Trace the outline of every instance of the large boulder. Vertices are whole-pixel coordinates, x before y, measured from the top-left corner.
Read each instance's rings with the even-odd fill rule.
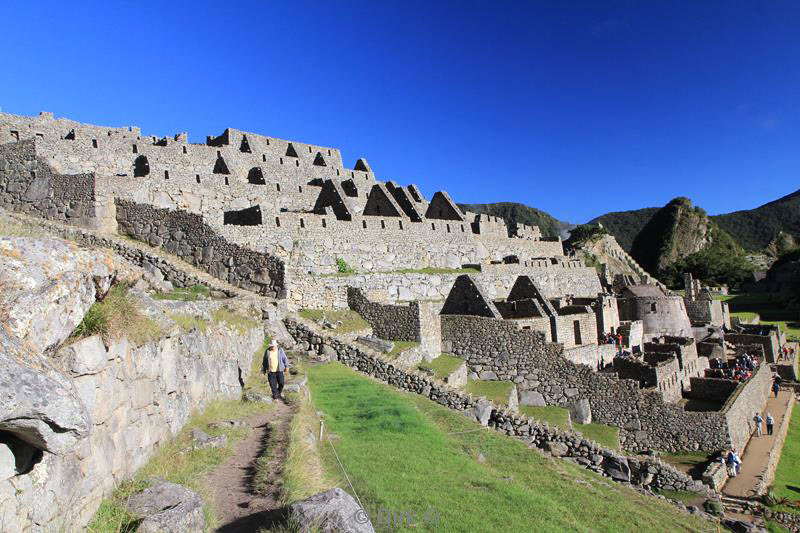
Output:
[[[605,458],[603,465],[603,470],[613,479],[618,481],[631,482],[631,471],[627,459],[623,457],[610,456]]]
[[[585,399],[578,400],[568,405],[570,416],[573,423],[584,424],[588,424],[592,422],[592,413],[589,400],[584,398]]]
[[[524,390],[519,392],[519,403],[524,406],[530,406],[541,407],[546,406],[546,402],[542,394],[536,391],[530,390]]]
[[[465,387],[467,384],[467,377],[468,373],[466,363],[464,362],[455,370],[445,377],[445,382],[454,387]]]
[[[374,533],[374,529],[367,514],[351,495],[337,487],[315,495],[305,500],[290,504],[288,510],[290,523],[296,524],[300,532],[349,533]]]
[[[205,519],[203,511],[203,501],[199,495],[183,486],[178,484],[167,482],[160,482],[129,498],[126,505],[128,511],[142,519],[136,531],[140,533],[199,533],[204,531],[205,525]]]
[[[18,339],[9,336],[4,329],[0,327],[0,430],[10,432],[20,439],[40,449],[57,454],[62,454],[72,449],[78,440],[88,435],[90,426],[89,416],[72,383],[62,374],[51,367],[46,359],[23,348]]]
[[[35,353],[40,353],[63,342],[81,321],[89,308],[95,301],[97,296],[105,294],[119,269],[110,252],[80,249],[76,245],[55,239],[0,238],[0,311],[6,331],[18,338]]]

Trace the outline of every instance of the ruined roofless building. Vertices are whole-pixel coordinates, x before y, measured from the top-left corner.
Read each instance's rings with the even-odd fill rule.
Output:
[[[492,264],[512,255],[527,263],[543,258],[564,257],[560,239],[543,239],[538,229],[523,228],[511,237],[502,220],[462,212],[444,190],[427,200],[416,186],[380,182],[365,159],[358,159],[352,168],[345,167],[338,149],[228,129],[218,136],[208,136],[203,143],[191,143],[185,133],[168,136],[146,136],[137,127],[113,128],[83,124],[44,113],[35,118],[0,113],[0,155],[12,166],[16,159],[35,162],[40,179],[36,182],[31,168],[7,178],[0,193],[0,206],[39,214],[45,217],[112,231],[118,229],[117,204],[125,201],[127,214],[141,205],[196,215],[223,240],[285,261],[287,269],[324,274],[335,272],[337,258],[362,272],[428,268],[459,268],[466,264]],[[54,194],[52,183],[58,183],[58,192]]]

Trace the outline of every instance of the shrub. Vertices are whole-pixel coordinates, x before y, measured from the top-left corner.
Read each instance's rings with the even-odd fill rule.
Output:
[[[345,274],[355,272],[348,264],[345,260],[341,258],[337,258],[336,260],[337,272]]]

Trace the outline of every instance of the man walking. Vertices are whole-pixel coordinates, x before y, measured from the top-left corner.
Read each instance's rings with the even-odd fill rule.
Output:
[[[767,412],[766,417],[767,434],[772,435],[773,433],[774,419],[769,412]]]
[[[762,427],[763,419],[760,413],[756,412],[754,417],[753,419],[755,423],[756,427],[756,435],[760,437],[761,435],[762,437]]]
[[[266,373],[269,382],[273,400],[279,399],[284,400],[282,396],[282,392],[285,382],[285,374],[290,366],[286,355],[283,349],[279,347],[277,341],[273,339],[265,353],[262,363],[262,373]]]

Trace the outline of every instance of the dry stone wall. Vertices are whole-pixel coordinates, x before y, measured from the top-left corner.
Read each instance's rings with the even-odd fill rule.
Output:
[[[202,221],[201,217],[185,212],[162,209],[117,199],[117,219],[120,232],[163,249],[204,270],[213,276],[232,284],[267,296],[285,298],[287,291],[284,263],[280,259],[233,244],[220,237]]]
[[[574,433],[560,430],[521,415],[505,412],[484,399],[477,399],[426,376],[408,371],[379,357],[338,339],[315,331],[303,323],[287,319],[285,325],[293,339],[302,347],[320,354],[324,353],[352,368],[399,389],[421,395],[444,406],[461,412],[466,416],[507,435],[519,438],[530,445],[558,457],[566,458],[586,468],[608,476],[614,480],[654,489],[673,490],[686,490],[709,494],[709,489],[702,484],[654,457],[626,457],[607,449]]]
[[[387,305],[370,302],[358,288],[348,288],[348,303],[350,308],[356,312],[370,324],[374,335],[381,339],[401,341],[420,341],[420,318],[419,305],[416,301],[406,305]]]
[[[561,345],[545,343],[541,334],[525,330],[518,330],[514,324],[507,321],[465,316],[442,316],[442,349],[465,359],[471,370],[478,373],[491,372],[499,379],[513,381],[521,391],[531,391],[539,394],[546,405],[567,405],[584,398],[589,400],[594,421],[619,427],[621,443],[626,450],[637,451],[651,449],[673,451],[689,449],[715,450],[728,446],[729,436],[724,414],[712,412],[690,412],[677,405],[665,403],[660,392],[641,390],[637,381],[618,378],[614,373],[596,372],[587,366],[576,364],[564,358]]]
[[[80,401],[87,411],[91,426],[87,436],[78,442],[73,450],[59,455],[47,453],[31,472],[0,481],[0,531],[79,531],[88,523],[104,497],[108,496],[116,484],[132,476],[160,445],[176,435],[194,411],[219,398],[234,399],[241,395],[240,378],[246,378],[251,368],[251,358],[261,344],[264,335],[260,327],[243,334],[216,325],[203,333],[196,331],[168,337],[139,346],[133,346],[124,338],[106,348],[99,337],[89,337],[60,350],[57,356]]]
[[[36,156],[36,140],[30,140],[23,142],[4,145],[0,145],[0,207],[10,210],[33,214],[46,219],[65,221],[75,224],[89,224],[95,213],[95,177],[91,174],[63,175],[53,171],[48,164]]]

